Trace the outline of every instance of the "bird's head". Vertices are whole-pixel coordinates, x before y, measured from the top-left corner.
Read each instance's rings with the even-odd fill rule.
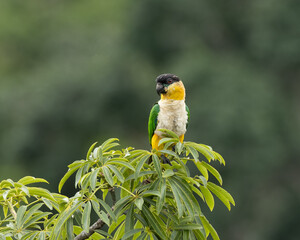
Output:
[[[184,86],[182,82],[176,75],[172,74],[160,74],[156,79],[156,90],[159,95],[160,95],[162,100],[172,99],[173,100],[184,100],[185,98],[185,90]]]

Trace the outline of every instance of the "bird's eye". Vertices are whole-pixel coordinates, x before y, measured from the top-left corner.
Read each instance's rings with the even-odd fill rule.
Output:
[[[169,84],[170,84],[174,81],[172,79],[168,79],[167,82]]]

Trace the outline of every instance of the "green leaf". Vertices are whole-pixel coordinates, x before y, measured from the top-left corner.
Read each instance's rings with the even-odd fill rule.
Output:
[[[197,194],[204,202],[204,197],[202,193],[201,193],[199,189],[198,189],[194,186],[192,186],[192,188],[193,192],[197,193]]]
[[[98,147],[97,149],[96,156],[97,154],[97,158],[101,164],[101,166],[104,164],[103,151],[102,147]]]
[[[152,213],[148,207],[144,204],[143,206],[142,213],[144,214],[145,218],[145,219],[148,223],[151,228],[162,238],[160,239],[168,239],[167,234],[166,236],[165,231],[160,224],[160,222],[158,218]]]
[[[147,233],[145,232],[143,232],[140,236],[135,239],[136,240],[145,240],[147,236]],[[148,238],[147,237],[147,239],[148,239]]]
[[[81,167],[81,165],[79,165],[73,168],[68,170],[67,172],[60,181],[59,184],[58,190],[59,192],[60,193],[63,186],[67,180],[77,169]]]
[[[23,223],[22,219],[23,219],[24,214],[27,208],[27,206],[22,206],[18,209],[17,214],[16,223],[17,229],[20,229]]]
[[[104,231],[99,229],[95,229],[95,232],[99,232],[98,233],[109,238],[112,238],[111,235]]]
[[[106,202],[101,199],[98,198],[99,203],[101,204],[113,220],[113,221],[117,221],[116,217],[111,208]]]
[[[132,197],[130,194],[129,196],[127,196],[123,198],[119,199],[115,205],[115,209],[114,212],[116,215],[120,215],[123,211],[121,210],[125,210],[124,209]]]
[[[182,224],[173,226],[173,230],[190,230],[201,229],[203,228],[202,225],[194,223],[188,223],[186,224]]]
[[[140,172],[140,173],[138,177],[141,177],[147,175],[151,175],[157,173],[154,171],[144,171]],[[126,182],[130,180],[131,180],[135,179],[135,175],[133,174],[132,174],[126,178],[125,181]]]
[[[110,149],[110,144],[116,141],[120,141],[119,140],[118,138],[110,138],[104,142],[101,146],[103,148],[103,152],[108,151],[106,150]]]
[[[184,230],[183,229],[182,235],[182,239],[190,239],[189,232],[190,231]],[[178,238],[178,240],[179,240],[179,239]]]
[[[162,179],[160,183],[159,194],[159,198],[156,203],[156,209],[158,215],[161,211],[165,203],[166,195],[166,179]]]
[[[27,176],[22,178],[17,182],[20,183],[24,185],[32,184],[33,183],[40,183],[42,182],[50,184],[49,183],[49,182],[42,178],[36,178],[31,176]]]
[[[93,209],[98,216],[100,216],[100,206],[98,202],[96,197],[94,195],[92,201],[91,199],[92,207]]]
[[[111,165],[107,165],[115,174],[120,182],[123,183],[124,183],[125,180],[123,175],[115,166]]]
[[[81,179],[80,180],[80,185],[82,190],[87,190],[88,186],[92,185],[91,184],[90,177],[91,179],[91,173],[93,172],[88,172],[87,174],[83,175]]]
[[[27,222],[25,223],[23,227],[24,229],[31,226],[32,224],[36,224],[36,222],[43,218],[44,218],[52,213],[48,212],[44,212],[46,213],[40,212],[36,214],[33,217],[29,218]]]
[[[159,197],[160,196],[160,192],[156,190],[149,190],[145,191],[142,193],[143,197],[153,196],[154,195]]]
[[[208,184],[208,188],[226,205],[229,210],[229,212],[231,208],[229,203],[230,203],[235,206],[235,202],[232,196],[224,189],[219,186],[216,185],[216,184],[209,182]]]
[[[175,146],[175,151],[179,154],[181,154],[183,150],[184,146],[184,144],[179,141],[179,143],[178,141],[176,145]]]
[[[126,231],[125,229],[125,233],[121,240],[125,240],[131,237],[135,234],[144,230],[143,228],[139,228],[137,229],[133,229],[129,231]],[[126,227],[125,228],[126,230]]]
[[[134,204],[135,202],[135,205],[139,208],[137,209],[142,210],[142,207],[144,203],[144,199],[142,198],[136,198]]]
[[[7,180],[2,180],[0,183],[0,189],[3,188],[14,187],[14,182],[10,179],[5,179]]]
[[[58,237],[62,228],[62,227],[65,223],[79,207],[82,203],[83,202],[78,202],[78,203],[74,205],[74,206],[70,208],[68,207],[65,212],[61,213],[58,217],[54,226],[53,230],[52,230],[50,239],[53,240],[59,239]]]
[[[194,159],[194,161],[195,159],[197,163],[199,160],[199,155],[196,149],[190,146],[186,146],[187,150],[191,153]]]
[[[110,234],[115,231],[116,228],[124,221],[126,217],[125,215],[120,215],[122,216],[118,217],[117,221],[112,223],[109,227],[108,232],[108,234]]]
[[[20,221],[21,226],[20,224],[21,227],[25,222],[26,224],[28,220],[32,218],[33,214],[35,214],[38,209],[44,204],[42,203],[38,203],[40,204],[36,204],[31,207],[25,215],[21,222]]]
[[[223,164],[225,167],[225,161],[223,157],[218,153],[214,151],[215,155],[216,155],[218,160],[219,160],[220,164]]]
[[[175,152],[168,150],[159,150],[158,153],[165,154],[172,156],[176,158],[180,158],[179,157]]]
[[[43,197],[50,200],[55,201],[55,200],[51,193],[47,190],[42,188],[36,187],[28,187],[29,194],[33,196],[36,196]]]
[[[147,155],[143,157],[142,157],[140,161],[139,162],[136,167],[134,176],[136,180],[139,176],[140,170],[141,170],[145,163],[149,158],[151,156]]]
[[[176,143],[180,140],[177,138],[163,138],[159,141],[158,146],[159,146],[163,144],[171,142],[172,143]]]
[[[83,227],[83,229],[85,232],[89,232],[90,223],[91,207],[91,203],[88,201],[85,205],[82,217],[82,219],[81,223]]]
[[[197,167],[200,172],[204,177],[207,181],[208,179],[209,175],[208,177],[208,172],[206,168],[200,163],[202,162],[195,162],[196,167]]]
[[[184,188],[182,184],[178,181],[175,180],[177,179],[171,178],[173,179],[169,179],[170,184],[172,182],[177,186],[177,190],[180,195],[180,199],[181,198],[183,203],[186,207],[190,215],[194,216],[194,210],[201,211],[197,208],[200,208],[196,205],[198,205],[198,203],[192,194],[189,189]],[[197,204],[194,204],[195,203]]]
[[[172,240],[182,240],[183,238],[183,231],[173,231],[171,237]],[[187,239],[189,238],[186,238],[183,240]]]
[[[22,186],[21,189],[27,196],[30,196],[28,189],[26,186]]]
[[[67,239],[74,239],[73,228],[73,219],[71,218],[69,218],[66,223],[67,237]]]
[[[202,216],[200,216],[201,221],[205,229],[208,230],[208,231],[211,235],[214,240],[220,240],[218,235],[214,228],[213,227],[209,222],[203,214]]]
[[[34,232],[30,232],[28,233],[24,235],[23,235],[21,239],[24,240],[28,240],[33,239],[32,236],[33,234],[35,238],[36,235],[38,234]],[[12,238],[8,237],[4,238],[3,236],[5,235],[2,236],[0,232],[0,240],[12,240]]]
[[[100,216],[99,216],[102,221],[108,226],[110,226],[110,221],[108,216],[105,212],[101,211],[100,214]]]
[[[106,162],[110,164],[120,165],[130,169],[133,171],[135,171],[135,169],[130,163],[123,161],[117,160],[114,160]]]
[[[84,165],[83,165],[81,166],[80,166],[78,171],[77,172],[75,176],[75,189],[79,183],[83,173]]]
[[[113,239],[111,240],[117,240],[121,239],[121,238],[124,234],[125,229],[124,225],[124,221],[119,227],[115,233]]]
[[[7,199],[7,197],[10,191],[11,190],[5,190],[7,191],[3,192],[2,196],[5,202]]]
[[[223,182],[222,179],[222,178],[219,172],[213,167],[207,163],[203,161],[200,163],[217,179],[221,186]]]
[[[78,166],[79,164],[80,166],[86,162],[86,159],[82,160],[84,159],[80,160],[77,160],[70,164],[68,166],[69,169],[72,169]]]
[[[89,149],[87,153],[86,158],[88,160],[95,146],[98,142],[96,142],[92,144]]]
[[[7,205],[3,205],[3,212],[5,219],[7,217],[8,209]]]
[[[159,131],[165,134],[163,135],[166,137],[171,137],[179,140],[179,136],[177,134],[170,130],[166,129],[162,129],[164,128],[156,130]]]
[[[211,193],[206,187],[200,186],[200,189],[203,195],[208,206],[211,211],[213,210],[214,206],[214,199],[212,194]]]
[[[174,175],[174,173],[172,169],[168,169],[164,171],[162,176],[163,178],[167,178]]]
[[[198,181],[202,183],[204,187],[207,187],[207,181],[205,177],[201,176],[196,176],[200,179]]]
[[[45,237],[45,232],[41,232],[40,231],[39,236],[37,240],[45,240],[46,236]]]
[[[180,194],[178,188],[172,180],[171,182],[169,178],[168,182],[169,181],[170,186],[172,190],[173,196],[174,196],[178,211],[178,216],[179,218],[183,216],[184,208],[182,203],[181,200]]]
[[[131,231],[134,227],[134,206],[132,203],[126,215],[125,224],[125,232]]]
[[[113,180],[112,174],[111,173],[107,167],[105,166],[102,167],[102,168],[104,176],[106,180],[109,184],[111,186],[113,186],[114,185]]]
[[[97,179],[98,174],[100,169],[98,168],[96,169],[93,171],[92,171],[90,179],[90,186],[93,191],[96,187]]]
[[[199,144],[197,144],[193,143],[192,146],[199,152],[204,155],[209,162],[212,160],[214,160],[214,156],[211,150],[208,150],[208,149],[204,147]]]
[[[199,229],[195,229],[197,230],[193,230],[193,232],[197,240],[207,240],[207,239]]]
[[[156,174],[157,172],[159,178],[162,178],[162,175],[160,163],[158,156],[155,154],[154,155],[153,153],[152,158],[154,165],[154,167],[156,171]]]
[[[173,179],[176,183],[181,189],[185,194],[187,196],[188,200],[190,200],[193,206],[193,208],[195,211],[195,212],[200,214],[201,212],[199,204],[197,200],[194,196],[192,192],[191,187],[186,181],[182,179],[178,176],[174,176]]]
[[[215,188],[211,187],[208,184],[208,189],[218,197],[224,204],[228,209],[229,211],[231,210],[231,206],[229,200],[223,195],[218,191]]]

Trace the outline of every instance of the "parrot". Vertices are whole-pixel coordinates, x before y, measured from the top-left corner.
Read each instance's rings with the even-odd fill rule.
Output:
[[[173,74],[168,73],[159,75],[156,79],[156,90],[159,96],[160,96],[160,100],[156,103],[155,103],[150,112],[148,124],[148,129],[149,141],[153,151],[153,149],[159,150],[163,149],[163,144],[158,146],[159,142],[163,137],[163,133],[157,130],[160,129],[167,129],[172,131],[178,135],[180,142],[183,142],[187,127],[190,117],[190,112],[188,107],[185,102],[185,88],[183,82],[179,78],[179,77]]]

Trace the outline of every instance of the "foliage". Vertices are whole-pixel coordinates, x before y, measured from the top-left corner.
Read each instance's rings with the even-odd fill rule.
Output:
[[[149,140],[145,137],[147,118],[152,105],[158,99],[154,87],[154,79],[159,73],[170,72],[182,77],[187,91],[187,100],[192,116],[187,135],[188,139],[215,145],[227,161],[227,167],[219,169],[236,201],[240,203],[230,214],[217,203],[212,222],[220,232],[220,238],[230,240],[265,240],[298,239],[300,235],[298,224],[300,212],[299,204],[300,160],[299,136],[300,128],[299,101],[300,31],[299,24],[300,0],[204,1],[157,0],[89,1],[23,1],[1,0],[0,5],[0,133],[0,181],[10,177],[15,181],[26,175],[41,177],[52,183],[48,187],[53,193],[70,160],[78,158],[88,147],[90,139],[99,139],[100,143],[110,136],[118,136],[124,146],[146,149]],[[68,181],[62,191],[70,197],[75,194],[72,181]],[[190,168],[191,174],[195,174],[197,169]]]
[[[95,143],[89,149],[85,159],[75,161],[68,166],[68,170],[61,180],[58,187],[59,193],[66,182],[74,173],[75,177],[75,185],[79,190],[72,198],[56,193],[51,193],[42,187],[33,187],[32,184],[48,182],[44,179],[27,176],[14,183],[11,179],[0,182],[0,203],[3,209],[3,216],[0,220],[0,239],[74,239],[102,239],[206,239],[210,234],[214,240],[219,239],[218,234],[203,214],[196,198],[201,198],[212,211],[214,207],[214,195],[221,200],[229,210],[235,203],[230,194],[221,187],[223,181],[218,171],[211,165],[211,161],[217,161],[225,165],[224,158],[209,146],[192,142],[180,142],[178,136],[170,131],[161,129],[167,135],[160,142],[164,149],[157,151],[137,150],[131,147],[120,150],[116,138],[109,139],[99,146]],[[191,176],[190,171],[187,165],[190,161],[198,170],[197,175]],[[93,213],[99,218],[95,223],[91,225]],[[219,184],[216,184],[209,180],[210,175],[214,176]],[[162,158],[168,158],[171,164],[162,164]],[[107,231],[100,229],[107,224]],[[110,194],[113,203],[108,203]]]

